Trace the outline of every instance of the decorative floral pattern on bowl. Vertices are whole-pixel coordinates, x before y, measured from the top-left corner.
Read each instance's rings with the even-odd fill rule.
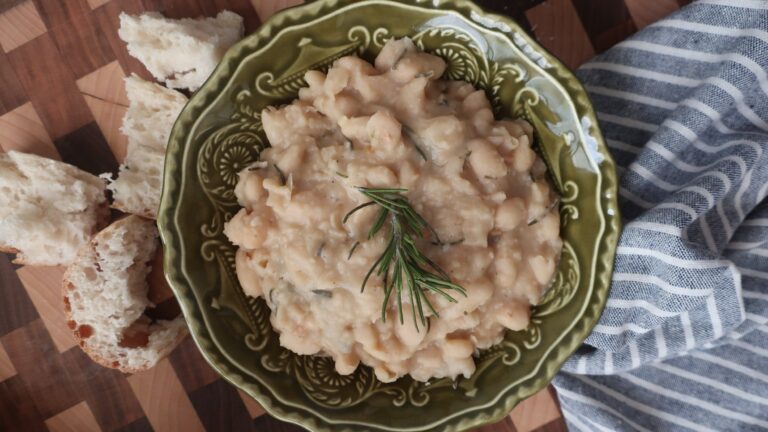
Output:
[[[500,419],[521,400],[544,387],[596,323],[607,296],[619,229],[616,174],[585,91],[572,74],[508,18],[487,14],[466,0],[415,0],[408,2],[381,0],[321,0],[277,14],[259,30],[232,48],[206,83],[191,99],[177,121],[168,146],[164,188],[159,223],[165,246],[165,272],[179,301],[193,336],[207,360],[227,379],[257,399],[273,415],[317,431],[386,430],[395,431],[460,430]],[[406,378],[387,384],[378,381],[366,366],[347,376],[337,375],[331,359],[297,355],[281,347],[269,320],[269,310],[263,300],[246,297],[239,286],[234,267],[235,248],[223,234],[223,224],[239,209],[234,193],[238,172],[255,160],[266,145],[259,112],[267,106],[294,100],[307,70],[326,68],[337,58],[354,53],[371,60],[389,38],[408,36],[420,47],[447,60],[446,78],[465,80],[486,91],[498,116],[525,117],[536,129],[536,146],[549,166],[551,178],[561,197],[563,252],[555,280],[533,312],[531,323],[525,331],[507,333],[502,343],[480,353],[476,360],[478,370],[468,379],[419,382]]]

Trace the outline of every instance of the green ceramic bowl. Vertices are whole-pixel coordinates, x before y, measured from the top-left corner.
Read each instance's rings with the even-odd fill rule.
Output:
[[[276,14],[257,31],[230,49],[205,85],[193,96],[175,124],[168,147],[159,224],[165,247],[165,273],[178,299],[194,339],[207,360],[223,377],[255,398],[270,414],[313,430],[328,431],[374,430],[383,431],[461,430],[501,419],[520,401],[546,386],[565,360],[585,338],[598,319],[606,300],[619,230],[616,174],[586,93],[574,76],[507,17],[489,14],[466,0],[417,0],[411,1],[367,0],[320,0]],[[267,145],[260,119],[261,108],[295,99],[307,69],[323,69],[339,57],[354,53],[371,60],[388,38],[408,35],[425,50],[441,56],[448,62],[445,78],[465,80],[487,92],[498,116],[526,117],[535,127],[538,149],[549,165],[552,180],[561,195],[563,251],[555,281],[533,313],[528,330],[508,333],[502,343],[479,354],[476,373],[469,379],[431,381],[428,385],[406,378],[387,385],[376,380],[369,368],[361,367],[351,376],[337,376],[329,359],[296,355],[282,348],[269,322],[269,311],[263,301],[244,296],[234,270],[235,249],[222,233],[224,223],[239,209],[233,193],[239,171],[258,158],[259,152]]]

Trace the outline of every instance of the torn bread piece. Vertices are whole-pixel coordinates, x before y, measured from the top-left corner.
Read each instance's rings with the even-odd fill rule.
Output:
[[[153,322],[145,313],[145,308],[153,306],[147,297],[149,287],[146,279],[151,269],[149,265],[159,244],[158,233],[154,223],[138,216],[131,215],[113,223],[95,236],[92,241],[80,250],[76,260],[67,270],[63,279],[63,297],[69,325],[83,350],[96,362],[106,367],[115,368],[128,373],[133,373],[149,369],[173,350],[187,333],[186,323],[181,316],[171,320],[160,320]]]
[[[172,88],[196,90],[203,84],[220,60],[228,48],[243,37],[244,30],[242,17],[232,12],[224,10],[215,17],[196,19],[187,18],[176,20],[166,18],[156,12],[150,12],[134,16],[123,13],[120,16],[119,36],[127,45],[128,52],[140,61],[155,78]]]
[[[30,154],[12,151],[7,153],[0,153],[0,251],[17,253],[15,263],[31,265],[68,265],[74,260],[80,247],[88,242],[92,235],[107,224],[110,216],[104,182],[95,176],[67,163]]]
[[[113,207],[125,212],[139,215],[149,218],[155,218],[159,206],[162,184],[165,151],[170,132],[177,117],[187,102],[187,98],[181,93],[144,80],[133,75],[126,78],[125,83],[129,103],[129,107],[123,120],[122,132],[128,137],[128,145],[126,157],[121,166],[117,179],[111,182],[108,187],[112,191],[114,200]]]

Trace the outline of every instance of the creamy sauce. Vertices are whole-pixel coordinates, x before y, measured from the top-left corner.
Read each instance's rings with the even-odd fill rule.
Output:
[[[446,66],[441,58],[418,51],[409,39],[388,42],[373,65],[353,56],[338,59],[327,74],[312,70],[306,74],[307,85],[292,104],[262,111],[263,126],[271,146],[261,154],[262,161],[241,172],[235,193],[242,208],[226,226],[225,233],[238,248],[236,259],[238,278],[247,295],[263,297],[272,311],[271,320],[283,346],[299,354],[332,356],[339,374],[351,374],[360,363],[372,366],[379,381],[389,382],[407,374],[422,381],[435,377],[469,376],[476,370],[472,353],[500,342],[506,329],[521,330],[528,325],[531,309],[554,274],[561,247],[556,197],[545,179],[545,166],[531,149],[532,127],[522,120],[495,120],[485,93],[464,82],[439,80]],[[361,294],[362,279],[385,247],[386,231],[368,240],[366,236],[377,210],[375,206],[364,208],[342,224],[345,213],[368,200],[355,187],[405,187],[404,195],[437,232],[443,244],[420,241],[418,248],[442,267],[468,293],[454,304],[439,296],[428,294],[440,317],[430,317],[428,329],[415,329],[407,294],[403,296],[405,321],[401,325],[394,299],[390,299],[386,321],[382,320],[383,282],[374,276]]]

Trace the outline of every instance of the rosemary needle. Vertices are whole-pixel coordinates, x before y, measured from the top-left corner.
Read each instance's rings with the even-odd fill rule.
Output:
[[[453,290],[466,297],[466,292],[464,288],[450,281],[450,277],[440,267],[421,252],[417,247],[415,241],[424,238],[425,233],[429,233],[435,241],[440,242],[436,232],[429,225],[413,208],[406,197],[401,194],[408,189],[396,188],[376,188],[356,187],[360,192],[371,200],[354,208],[344,216],[343,223],[356,212],[368,206],[377,205],[379,209],[373,224],[367,234],[369,240],[379,233],[388,221],[390,230],[385,250],[368,271],[361,285],[361,293],[364,289],[369,279],[374,273],[382,278],[385,296],[382,306],[382,321],[386,321],[386,312],[389,301],[394,292],[401,325],[404,321],[402,305],[402,295],[406,290],[410,300],[414,325],[419,331],[419,320],[425,328],[428,322],[424,311],[425,307],[436,317],[440,317],[427,296],[428,293],[439,294],[451,302],[458,302],[449,292]]]

